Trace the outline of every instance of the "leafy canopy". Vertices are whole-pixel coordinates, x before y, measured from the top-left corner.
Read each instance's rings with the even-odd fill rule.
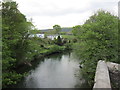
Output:
[[[120,60],[118,60],[118,17],[113,15],[108,12],[101,10],[100,10],[92,16],[87,20],[86,21],[84,25],[83,24],[79,30],[76,25],[76,27],[73,28],[77,31],[78,30],[77,34],[76,34],[79,41],[76,45],[75,48],[75,49],[77,53],[79,57],[80,55],[81,64],[84,64],[83,71],[87,75],[89,73],[88,77],[85,77],[91,80],[89,81],[92,82],[93,82],[94,77],[93,73],[95,73],[95,69],[96,67],[97,61],[102,60],[116,62],[120,63]]]
[[[53,28],[56,32],[56,34],[59,34],[60,30],[61,32],[61,27],[58,25],[54,25]]]

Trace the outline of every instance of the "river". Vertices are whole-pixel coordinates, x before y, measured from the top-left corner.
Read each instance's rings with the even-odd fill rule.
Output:
[[[79,62],[80,62],[75,56],[73,52],[63,52],[65,53],[56,54],[45,57],[43,60],[39,60],[40,62],[38,63],[37,61],[37,64],[34,69],[32,69],[30,70],[28,75],[16,86],[19,88],[76,88],[87,87],[87,86],[84,79],[82,77],[80,73]]]

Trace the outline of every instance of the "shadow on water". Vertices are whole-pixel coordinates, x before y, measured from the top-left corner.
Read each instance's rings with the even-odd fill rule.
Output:
[[[82,78],[82,76],[80,72],[79,64],[79,60],[74,57],[74,53],[70,52],[72,51],[67,51],[67,52],[52,54],[54,55],[50,55],[43,58],[41,58],[37,60],[34,61],[36,62],[32,62],[32,66],[30,67],[28,67],[24,68],[23,66],[23,70],[21,67],[21,71],[24,72],[29,71],[28,77],[27,75],[19,84],[14,87],[17,88],[15,87],[20,88],[83,88],[88,87],[87,83],[86,83],[84,78]]]
[[[36,59],[31,62],[32,66],[24,65],[19,68],[18,67],[16,71],[19,73],[19,72],[22,73],[27,72],[31,70],[33,70],[42,62],[44,62],[45,58],[48,59],[50,58],[54,60],[58,59],[56,60],[61,60],[62,56],[62,55],[66,55],[70,54],[71,51],[66,51],[62,53],[56,53],[43,57],[42,57]]]
[[[55,59],[60,60],[61,60],[63,54],[64,55],[69,56],[70,58],[71,51],[66,51],[61,53],[57,53],[44,57],[48,59],[51,58],[53,60],[57,60]]]

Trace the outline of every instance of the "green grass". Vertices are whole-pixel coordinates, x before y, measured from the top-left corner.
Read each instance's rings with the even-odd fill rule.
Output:
[[[62,35],[62,38],[66,38],[70,40],[75,39],[73,38],[77,38],[73,35]]]

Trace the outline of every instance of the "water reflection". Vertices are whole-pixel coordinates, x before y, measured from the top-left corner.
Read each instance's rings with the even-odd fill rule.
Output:
[[[84,78],[83,81],[81,78],[81,81],[79,77],[80,75],[79,60],[75,59],[73,53],[65,53],[63,54],[56,54],[49,56],[43,59],[45,60],[40,63],[39,63],[35,69],[31,70],[29,74],[19,86],[19,87],[32,88],[72,88],[81,86],[81,82],[82,83],[84,82]]]

